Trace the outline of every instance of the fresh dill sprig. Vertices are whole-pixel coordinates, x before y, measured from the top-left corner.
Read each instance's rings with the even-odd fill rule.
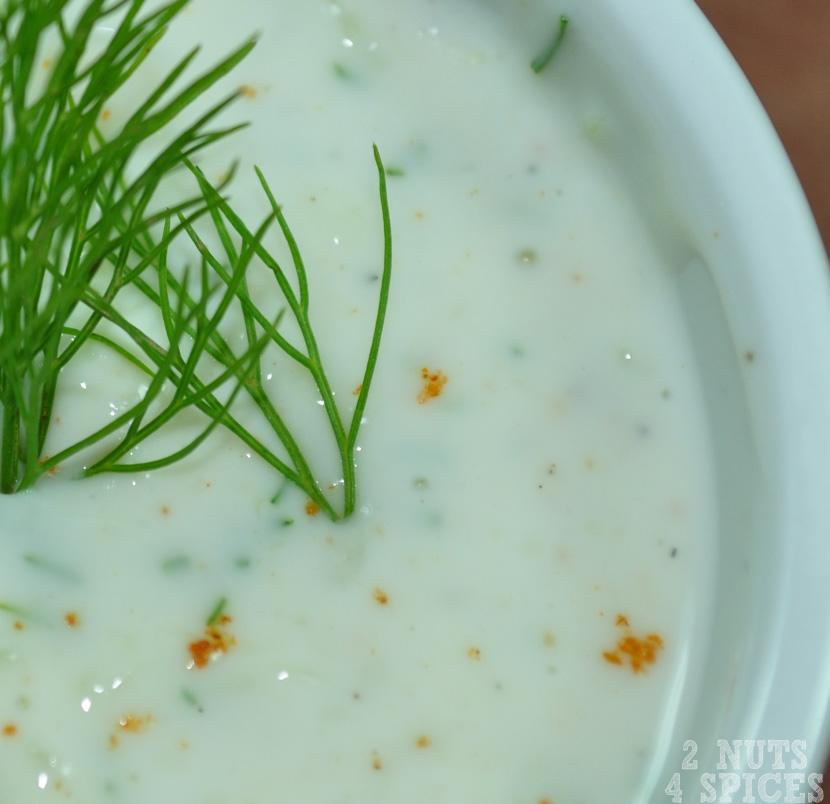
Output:
[[[287,453],[288,461],[282,460],[229,415],[222,421],[257,454],[299,488],[332,519],[346,518],[354,512],[356,504],[356,453],[357,441],[377,363],[390,292],[392,267],[392,232],[385,170],[378,148],[374,146],[373,153],[377,171],[384,249],[377,311],[360,391],[351,417],[347,423],[339,409],[323,363],[309,312],[310,302],[306,268],[296,239],[263,173],[257,168],[257,175],[271,208],[271,214],[254,233],[195,165],[191,168],[203,192],[213,225],[224,254],[217,257],[190,224],[184,228],[205,262],[229,288],[234,280],[228,266],[248,261],[253,254],[270,270],[287,309],[294,319],[302,340],[302,349],[295,346],[270,324],[241,283],[234,290],[245,326],[249,347],[256,344],[259,334],[309,372],[321,399],[339,455],[342,474],[343,495],[342,510],[338,512],[323,492],[292,430],[265,392],[261,369],[253,370],[245,381],[244,388]],[[296,279],[296,291],[284,269],[262,243],[264,234],[275,220],[289,248]],[[222,365],[234,359],[232,347],[215,332],[211,343],[206,347],[213,359]],[[193,303],[186,290],[172,279],[167,282],[179,303],[189,308]],[[234,244],[232,231],[242,244],[241,251]]]
[[[227,136],[239,127],[210,129],[211,122],[235,99],[237,92],[211,107],[151,159],[135,178],[127,179],[137,152],[238,64],[254,46],[253,39],[178,91],[172,89],[196,53],[189,53],[133,112],[118,132],[106,141],[95,141],[94,128],[113,97],[139,67],[188,0],[174,0],[141,17],[146,0],[89,0],[71,31],[64,20],[71,0],[8,0],[0,8],[0,407],[0,493],[10,493],[32,485],[48,469],[41,456],[52,417],[60,372],[95,332],[99,319],[116,317],[113,305],[116,295],[131,279],[125,271],[132,238],[156,225],[158,214],[147,211],[163,179],[206,146]],[[107,45],[96,54],[91,42],[93,32],[103,21],[115,28]],[[50,36],[57,34],[60,48],[47,72],[40,60]],[[100,270],[105,261],[115,260],[104,291],[93,290]],[[126,232],[116,227],[128,207],[132,210]],[[78,317],[82,322],[67,345],[65,334]],[[182,207],[191,214],[199,214],[192,201]],[[140,421],[143,410],[137,407],[130,422]]]
[[[0,116],[0,383],[0,492],[25,489],[67,460],[97,445],[99,455],[84,467],[84,474],[160,470],[194,452],[219,425],[231,431],[334,520],[351,515],[356,508],[356,443],[378,357],[390,288],[392,247],[386,173],[377,146],[373,152],[379,180],[384,249],[378,308],[361,389],[350,421],[344,419],[325,371],[310,316],[308,281],[300,249],[263,173],[256,171],[271,212],[254,232],[249,229],[222,194],[223,185],[214,188],[191,160],[200,151],[241,127],[210,130],[208,126],[239,94],[234,93],[213,106],[163,148],[134,179],[130,179],[133,156],[149,137],[164,129],[243,59],[255,42],[250,41],[164,102],[197,53],[187,53],[114,136],[105,139],[96,123],[111,98],[138,67],[188,0],[176,0],[139,19],[145,0],[90,0],[73,31],[66,30],[63,14],[70,0],[11,0],[0,12],[0,98],[12,113]],[[142,400],[95,431],[48,457],[43,452],[62,369],[89,343],[103,345],[150,379]],[[344,491],[340,511],[324,494],[296,437],[266,392],[261,365],[262,352],[273,344],[310,373],[323,402],[340,458]],[[203,429],[183,447],[153,460],[128,460],[146,440],[191,408],[207,417]],[[255,260],[269,268],[286,308],[273,320],[268,319],[248,293],[247,271]],[[231,413],[238,394],[248,394],[285,450],[284,459],[273,452]],[[118,308],[118,296],[125,287],[144,295],[163,323],[163,337],[152,337]],[[160,183],[182,165],[194,175],[199,191],[172,208],[151,210]],[[32,92],[35,53],[50,27],[59,29],[62,49],[44,89]],[[108,46],[84,68],[91,28],[117,11],[122,15]],[[276,222],[290,250],[297,290],[261,240]],[[194,246],[198,269],[183,273],[168,266],[169,246],[179,238]],[[244,349],[234,349],[220,326],[231,312],[239,314],[244,326]],[[284,313],[293,316],[303,343],[294,346],[278,329]],[[198,228],[209,221],[222,249],[214,254]]]
[[[549,43],[543,51],[532,60],[531,65],[532,70],[537,74],[543,71],[556,55],[564,40],[569,24],[569,19],[566,15],[561,15],[559,21],[558,29]]]

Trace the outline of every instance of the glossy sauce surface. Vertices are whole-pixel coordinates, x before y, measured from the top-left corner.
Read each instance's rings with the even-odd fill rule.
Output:
[[[596,143],[603,110],[588,119],[571,108],[551,68],[537,77],[529,68],[533,44],[511,33],[500,14],[538,14],[540,31],[555,30],[555,9],[536,5],[425,2],[269,2],[196,0],[146,67],[157,77],[194,42],[204,42],[203,66],[254,30],[262,31],[259,47],[227,83],[247,88],[231,115],[254,123],[202,166],[216,180],[232,159],[242,157],[233,201],[251,221],[267,212],[251,175],[254,162],[266,171],[303,248],[311,279],[312,313],[343,411],[353,406],[374,313],[382,243],[371,143],[378,143],[389,168],[396,269],[386,333],[360,444],[359,512],[344,525],[309,516],[298,491],[271,502],[282,481],[228,434],[218,433],[187,463],[149,475],[72,480],[78,466],[67,466],[32,492],[0,503],[0,800],[215,804],[472,802],[494,804],[597,801],[587,780],[600,776],[616,802],[638,801],[682,682],[712,519],[712,489],[699,387],[671,280],[629,186]],[[137,400],[141,380],[106,353],[91,350],[65,372],[57,444]],[[270,392],[283,401],[336,495],[338,476],[314,394],[284,360],[271,356]],[[128,92],[103,126],[117,126],[131,106]],[[274,288],[256,273],[251,288],[264,301]],[[222,599],[227,602],[212,627],[206,621]]]

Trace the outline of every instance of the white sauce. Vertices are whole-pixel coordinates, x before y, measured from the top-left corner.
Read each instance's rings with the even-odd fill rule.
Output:
[[[481,804],[597,802],[596,778],[615,802],[640,800],[683,682],[712,512],[710,475],[697,380],[668,272],[619,170],[600,153],[555,82],[555,63],[540,77],[529,71],[530,45],[509,33],[497,14],[474,3],[293,2],[196,0],[148,68],[158,74],[195,41],[207,43],[202,67],[257,28],[262,42],[227,85],[246,84],[256,91],[230,114],[254,123],[206,164],[216,177],[235,155],[244,157],[234,201],[253,226],[266,210],[251,178],[251,163],[260,164],[284,204],[311,271],[313,316],[343,409],[352,406],[374,312],[382,242],[370,143],[406,175],[390,178],[396,269],[386,334],[361,441],[358,514],[345,525],[306,517],[298,491],[269,504],[281,480],[223,432],[176,470],[71,482],[72,466],[25,495],[0,500],[0,602],[28,609],[30,620],[0,610],[0,724],[17,730],[0,736],[0,800],[204,804],[475,802]],[[138,398],[140,380],[103,353],[91,351],[67,370],[54,443],[64,443]],[[202,636],[206,615],[224,595],[236,645],[204,669],[190,668],[189,644]],[[641,674],[603,659],[624,633],[614,618],[625,613],[636,637],[659,633],[665,645]],[[290,401],[312,454],[328,462],[323,482],[337,478],[313,395]],[[418,405],[424,365],[449,377],[442,396]],[[63,578],[25,561],[24,555],[46,557],[74,573]],[[152,718],[134,734],[118,726],[128,715]],[[106,125],[116,125],[130,109],[129,94]],[[274,360],[274,383],[286,377],[286,362]],[[188,566],[162,567],[179,555]]]

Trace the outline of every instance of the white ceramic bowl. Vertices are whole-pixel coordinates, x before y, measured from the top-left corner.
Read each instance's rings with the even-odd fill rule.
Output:
[[[680,769],[684,740],[693,739],[699,746],[697,775],[716,761],[716,739],[806,739],[810,771],[820,771],[828,750],[828,701],[830,694],[830,475],[825,468],[830,458],[830,293],[827,262],[812,216],[780,142],[753,91],[722,42],[691,0],[596,0],[574,3],[569,10],[582,57],[562,61],[579,103],[606,92],[619,100],[615,113],[626,121],[612,144],[631,166],[632,181],[638,182],[678,266],[683,300],[705,390],[717,476],[719,527],[708,575],[699,582],[712,590],[686,658],[686,678],[677,691],[677,717],[667,718],[664,771],[648,785],[655,800],[669,800],[662,791],[672,772]]]

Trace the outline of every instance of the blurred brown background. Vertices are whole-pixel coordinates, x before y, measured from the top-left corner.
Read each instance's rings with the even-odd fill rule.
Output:
[[[697,0],[700,6],[730,48],[760,96],[790,155],[813,209],[824,239],[825,246],[830,251],[830,159],[827,154],[830,144],[830,0]]]
[[[830,251],[830,140],[830,0],[698,0],[699,5],[721,35],[751,81],[774,123],[795,167],[812,207],[826,247]],[[830,758],[824,773],[825,789],[830,791]]]

